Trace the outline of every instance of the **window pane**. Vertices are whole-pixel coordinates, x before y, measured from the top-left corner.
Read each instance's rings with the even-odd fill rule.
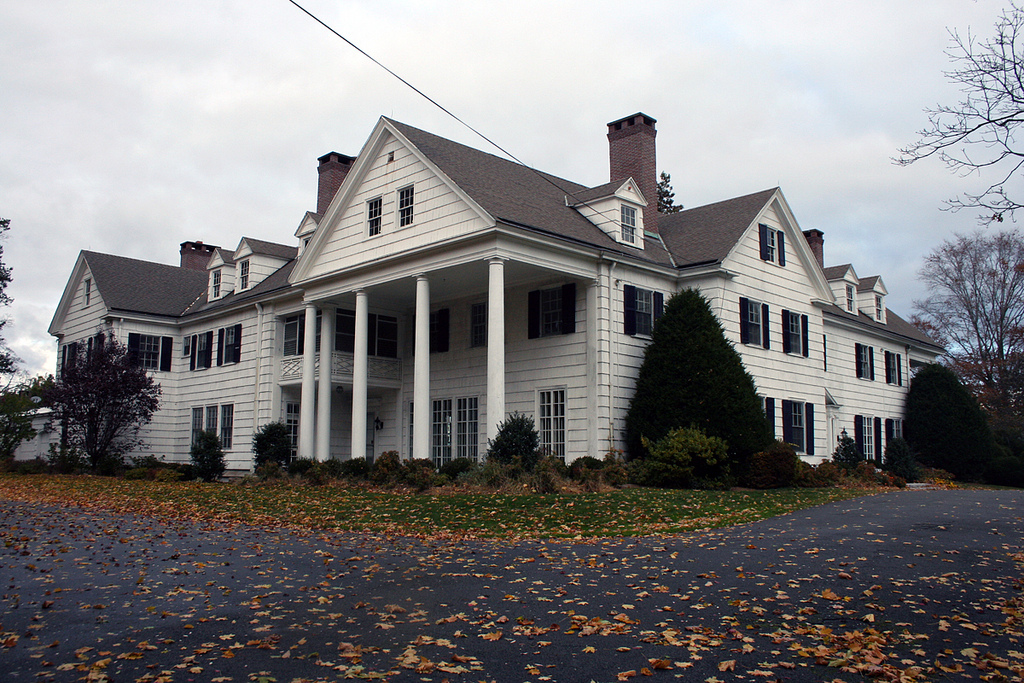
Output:
[[[562,292],[561,288],[555,288],[540,291],[540,336],[546,336],[561,334],[562,310]]]
[[[396,358],[398,355],[397,324],[397,318],[389,316],[377,315],[377,342],[374,355],[381,357]]]
[[[565,390],[555,390],[541,391],[539,404],[540,418],[540,435],[541,447],[548,454],[563,459],[565,455]]]
[[[474,348],[486,346],[487,342],[487,303],[477,303],[471,305],[470,320],[470,346]]]
[[[218,413],[217,406],[208,406],[206,409],[206,421],[205,430],[217,434],[217,425]]]
[[[653,327],[653,292],[649,290],[644,290],[636,287],[635,318],[635,330],[636,334],[645,335],[651,335]]]
[[[380,234],[381,230],[382,198],[378,198],[370,199],[367,203],[368,236],[374,236]]]
[[[439,467],[451,461],[452,433],[452,399],[447,399],[433,400],[432,409],[432,456],[435,466]]]
[[[457,399],[456,433],[457,439],[456,457],[478,460],[478,400],[476,396]]]
[[[221,444],[223,449],[228,449],[232,447],[233,427],[233,404],[221,405],[221,429],[220,436]]]
[[[335,350],[339,352],[354,353],[355,326],[355,312],[351,310],[338,309],[336,315],[336,329]]]
[[[399,190],[399,227],[413,224],[413,205],[414,189],[412,185]]]

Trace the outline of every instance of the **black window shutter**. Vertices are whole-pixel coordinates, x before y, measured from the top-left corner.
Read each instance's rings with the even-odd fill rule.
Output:
[[[431,341],[431,351],[441,353],[449,351],[449,336],[450,308],[439,309],[436,313],[437,325],[434,337]]]
[[[868,378],[874,381],[875,377],[873,347],[869,346],[868,349],[868,366],[869,374]]]
[[[792,443],[792,402],[787,400],[782,400],[783,441],[787,443]]]
[[[855,343],[855,353],[856,375],[857,378],[863,378],[864,376],[861,360],[862,352],[862,345],[858,343]]]
[[[786,266],[785,249],[785,240],[783,231],[779,230],[777,236],[778,262],[780,266]]]
[[[298,316],[297,325],[298,329],[297,336],[297,347],[296,351],[298,355],[303,355],[304,353],[305,326],[304,322],[305,316],[303,315]]]
[[[213,344],[213,332],[212,330],[206,333],[206,350],[204,356],[204,367],[208,368],[211,367]]]
[[[805,357],[809,357],[809,319],[807,315],[802,315],[801,318],[802,342],[802,355]]]
[[[128,342],[127,347],[128,357],[133,364],[138,364],[138,359],[140,343],[140,335],[137,333],[128,333]]]
[[[897,386],[903,386],[902,377],[902,357],[899,353],[895,355],[896,362]]]
[[[241,357],[240,355],[242,335],[242,327],[241,323],[235,324],[235,339],[232,357],[233,362],[239,362]]]
[[[562,334],[569,334],[575,332],[576,283],[569,283],[562,286],[562,319],[561,324],[562,330]]]
[[[196,370],[197,352],[197,335],[191,335],[190,354],[190,370]]]
[[[216,361],[217,366],[220,366],[224,364],[225,328],[220,328],[217,333],[218,339]]]
[[[886,443],[891,442],[894,437],[894,423],[893,419],[887,418],[885,421],[885,427]]]
[[[887,383],[890,382],[890,378],[892,377],[892,355],[889,351],[884,351],[885,377]]]
[[[534,290],[528,293],[528,338],[532,339],[540,337],[540,290]]]
[[[624,295],[624,333],[628,335],[636,335],[636,290],[635,286],[629,285],[624,285],[623,289]]]
[[[766,397],[764,401],[766,419],[768,423],[773,439],[776,435],[775,416],[775,402],[774,398]]]
[[[662,315],[664,308],[664,294],[656,291],[653,294],[653,320],[656,322]]]
[[[875,459],[877,462],[881,462],[882,458],[882,419],[875,416],[874,421],[875,445],[874,443]]]
[[[805,453],[808,455],[814,455],[814,405],[811,403],[805,403]]]
[[[864,449],[864,437],[863,426],[864,420],[862,416],[858,415],[855,418],[854,433],[855,431],[855,444],[859,452],[863,455]]]
[[[61,361],[60,366],[62,371],[67,365],[68,359],[68,345],[64,345],[61,349]]]
[[[770,328],[769,317],[769,308],[768,304],[762,304],[762,346],[766,349],[770,349],[770,336],[769,332]]]
[[[171,369],[171,363],[173,343],[172,337],[163,336],[165,337],[161,337],[160,358],[160,370],[163,372],[169,372]]]
[[[769,260],[768,245],[768,236],[767,238],[769,227],[763,224],[759,224],[759,231],[760,253],[760,258],[765,261]]]
[[[782,310],[782,327],[783,349],[784,353],[789,353],[792,351],[789,330],[789,320],[790,312],[787,310]]]
[[[377,314],[368,314],[367,343],[367,351],[368,355],[379,355],[376,353],[377,329]]]
[[[749,301],[747,298],[742,297],[739,299],[740,313],[740,335],[741,343],[745,344],[750,342],[748,325]]]

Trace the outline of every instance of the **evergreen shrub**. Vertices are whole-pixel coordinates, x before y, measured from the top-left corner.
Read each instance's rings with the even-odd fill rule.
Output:
[[[276,421],[264,425],[254,433],[252,440],[252,451],[255,456],[255,461],[257,468],[266,463],[271,462],[277,463],[280,468],[287,468],[291,459],[292,452],[291,443],[291,437],[287,425],[280,421]]]
[[[494,439],[489,441],[487,454],[487,458],[506,465],[510,465],[525,472],[531,472],[540,458],[539,441],[539,435],[532,417],[517,412],[511,414],[502,422],[498,426],[498,430]]]
[[[901,478],[906,482],[914,482],[918,480],[921,469],[913,452],[906,440],[901,438],[894,438],[886,445],[884,455],[883,470],[897,477]]]
[[[695,427],[670,430],[661,440],[652,443],[645,438],[642,444],[649,454],[645,485],[672,488],[686,488],[698,486],[704,488],[717,488],[726,483],[729,477],[729,468],[727,444],[723,439],[707,435]]]
[[[763,451],[753,454],[748,462],[745,475],[743,480],[745,485],[757,489],[767,489],[787,487],[793,484],[799,459],[792,445],[777,440],[773,445]]]
[[[204,481],[211,482],[220,478],[225,470],[225,460],[219,437],[211,431],[202,431],[197,434],[195,442],[192,446],[190,454],[192,463],[195,467],[197,476]]]

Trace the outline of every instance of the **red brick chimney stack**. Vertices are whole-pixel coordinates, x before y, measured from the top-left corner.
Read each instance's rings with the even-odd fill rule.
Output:
[[[334,152],[330,152],[319,158],[318,175],[319,175],[318,186],[317,213],[323,215],[336,194],[356,158]]]
[[[219,247],[212,245],[206,245],[202,241],[187,241],[180,244],[180,267],[194,270],[205,271],[208,263],[211,256]]]
[[[818,263],[819,267],[824,268],[823,251],[823,232],[816,229],[811,229],[802,232]]]
[[[657,132],[655,128],[656,120],[642,113],[638,113],[608,124],[608,134],[610,157],[610,181],[623,180],[632,176],[648,203],[643,212],[644,229],[656,233],[658,229],[656,151],[655,140]]]

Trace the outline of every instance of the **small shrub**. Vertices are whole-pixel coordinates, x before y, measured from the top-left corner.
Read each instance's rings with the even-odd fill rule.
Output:
[[[1017,487],[1024,487],[1024,459],[1016,455],[1006,454],[998,457],[990,464],[986,474],[986,481],[990,484]]]
[[[288,464],[288,473],[297,476],[303,476],[312,468],[315,463],[314,460],[307,458],[297,458]]]
[[[444,479],[437,473],[432,459],[414,459],[404,463],[404,472],[402,472],[402,481],[420,491],[428,489],[436,484],[438,484]]]
[[[550,456],[545,456],[538,461],[530,477],[529,483],[533,491],[540,494],[555,493],[562,491],[569,471],[565,464],[561,459]]]
[[[752,455],[749,461],[744,481],[747,486],[758,489],[767,489],[787,487],[793,484],[799,459],[792,445],[777,440],[773,445],[766,450]]]
[[[825,461],[815,466],[798,459],[795,469],[793,485],[804,488],[821,488],[834,486],[838,484],[842,475],[842,469],[833,461]]]
[[[75,474],[85,471],[89,466],[89,460],[87,455],[72,447],[54,444],[50,444],[47,458],[51,469],[55,472],[61,474]]]
[[[514,466],[526,472],[532,471],[540,458],[539,443],[539,437],[533,418],[517,412],[512,414],[505,420],[498,425],[498,431],[494,439],[488,442],[487,459]]]
[[[721,438],[708,436],[698,429],[690,428],[673,429],[663,438],[653,443],[644,438],[643,445],[650,455],[647,459],[650,465],[646,485],[673,488],[698,486],[708,488],[717,488],[716,482],[725,482],[729,475],[727,443]]]
[[[440,474],[444,475],[452,482],[456,481],[463,475],[477,466],[476,462],[468,458],[456,458],[441,466],[440,470]]]
[[[918,480],[921,468],[915,456],[908,443],[903,438],[893,438],[886,446],[884,453],[884,460],[883,469],[887,472],[906,481],[913,482]]]
[[[222,449],[219,437],[211,431],[202,431],[197,434],[195,442],[191,447],[190,456],[198,477],[204,481],[211,482],[220,478],[225,470],[224,453]]]
[[[254,453],[257,469],[262,465],[269,462],[275,462],[282,468],[287,468],[291,459],[291,436],[287,427],[282,421],[267,423],[254,433],[252,441],[252,452]]]
[[[164,467],[156,470],[153,474],[153,479],[158,482],[175,482],[181,480],[183,476],[182,472],[173,468]]]
[[[181,474],[181,480],[186,481],[190,481],[194,480],[198,477],[195,466],[190,463],[178,464],[176,468]]]
[[[370,476],[373,483],[380,485],[395,485],[401,481],[404,473],[404,467],[400,458],[398,451],[385,451],[375,461],[372,468]]]
[[[154,478],[153,471],[148,468],[142,467],[134,467],[124,472],[124,480],[149,480]]]
[[[371,464],[364,458],[352,458],[341,462],[340,471],[341,476],[345,477],[352,480],[365,480],[369,478],[371,470]]]
[[[258,465],[255,469],[255,476],[261,481],[266,481],[283,477],[284,473],[279,465],[275,460]]]
[[[21,475],[43,474],[47,469],[47,462],[41,459],[37,458],[36,459],[24,461],[15,461],[14,468],[14,473]]]
[[[150,470],[154,470],[167,467],[169,465],[164,460],[153,455],[145,455],[143,456],[135,456],[128,459],[128,463],[129,469],[134,469],[141,468]]]
[[[942,486],[955,481],[956,477],[950,472],[941,468],[927,467],[922,466],[920,473],[919,481],[926,482]]]
[[[499,489],[511,483],[514,479],[517,472],[513,465],[501,463],[495,460],[489,460],[466,473],[462,480],[468,485]]]
[[[343,469],[342,465],[343,461],[331,458],[318,464],[321,464],[323,472],[325,476],[331,479],[339,479],[343,474]]]
[[[866,483],[877,483],[876,468],[874,463],[865,460],[858,463],[853,469],[846,472],[847,476],[856,481]]]
[[[598,471],[604,468],[605,462],[592,456],[583,456],[572,461],[569,467],[569,474],[575,480],[582,481],[588,477],[588,473]]]
[[[845,471],[849,472],[855,469],[860,463],[864,461],[864,456],[857,447],[855,440],[847,435],[841,435],[836,449],[833,454],[833,461],[841,468]]]

